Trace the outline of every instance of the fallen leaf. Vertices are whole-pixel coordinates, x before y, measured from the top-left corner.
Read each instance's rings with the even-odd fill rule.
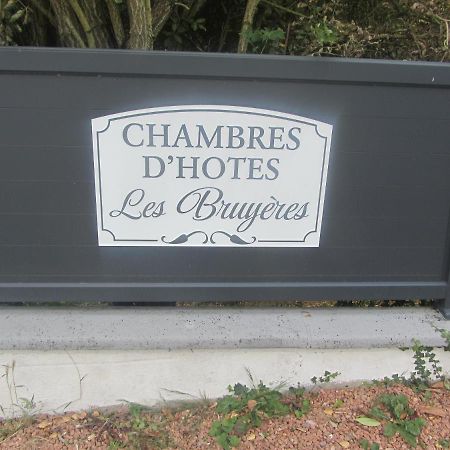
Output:
[[[252,441],[256,439],[256,435],[253,433],[252,433],[248,435],[247,438],[248,441]]]
[[[90,441],[94,439],[95,439],[96,435],[97,434],[92,434],[88,436],[87,439],[89,441]]]
[[[446,386],[444,386],[444,382],[442,381],[438,381],[430,385],[430,388],[435,389],[442,389]]]
[[[257,401],[252,399],[250,400],[248,400],[247,406],[250,411],[252,411],[255,407],[257,405]]]
[[[446,417],[447,414],[446,413],[443,409],[435,407],[429,406],[424,406],[419,409],[419,411],[422,413],[434,416],[442,417]]]
[[[381,425],[382,424],[378,421],[374,419],[367,417],[361,416],[356,419],[357,422],[365,426],[374,427]]]
[[[38,424],[38,428],[43,429],[47,428],[47,427],[51,426],[51,422],[47,421],[43,420],[45,421],[43,421]]]
[[[94,417],[98,417],[100,416],[100,412],[96,410],[95,411],[94,410],[92,414]]]
[[[333,415],[333,410],[329,408],[325,408],[327,409],[324,409],[324,413],[328,415]]]
[[[350,443],[347,441],[340,441],[339,444],[341,447],[346,449],[350,447]]]
[[[51,439],[55,439],[59,436],[58,435],[57,433],[53,433],[48,437]]]

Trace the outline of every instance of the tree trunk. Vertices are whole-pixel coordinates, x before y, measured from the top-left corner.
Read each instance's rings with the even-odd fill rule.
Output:
[[[128,7],[130,26],[130,35],[128,43],[128,48],[133,49],[153,49],[153,27],[151,3],[151,0],[128,0]]]
[[[252,28],[254,17],[260,0],[247,0],[247,2],[241,29],[240,37],[238,45],[238,50],[237,48],[238,53],[246,53],[248,45],[248,41],[247,34]]]
[[[169,18],[175,4],[175,0],[155,0],[153,4],[153,29],[154,37],[156,38],[162,29]]]
[[[125,42],[125,33],[122,20],[120,13],[119,7],[115,0],[106,0],[106,2],[114,34],[114,38],[116,42],[117,47],[122,48]]]
[[[75,14],[67,2],[67,0],[50,0],[50,4],[55,15],[57,32],[58,32],[60,43],[66,47],[77,47],[84,48],[86,47],[86,43],[82,37],[83,31],[79,25]]]
[[[88,31],[92,36],[94,41],[94,46],[97,48],[107,48],[111,47],[112,41],[107,27],[108,23],[107,19],[108,17],[108,13],[104,3],[100,1],[84,0],[79,0],[81,6],[86,17],[89,28]]]

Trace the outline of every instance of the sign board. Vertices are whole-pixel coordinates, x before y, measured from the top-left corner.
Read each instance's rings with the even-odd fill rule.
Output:
[[[179,106],[133,111],[92,119],[97,209],[98,237],[100,246],[202,246],[319,247],[332,129],[331,125],[295,115],[260,109],[218,105],[206,106],[184,106]]]

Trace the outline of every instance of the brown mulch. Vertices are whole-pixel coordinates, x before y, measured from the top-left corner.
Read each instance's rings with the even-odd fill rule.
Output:
[[[377,395],[384,392],[405,394],[409,399],[410,405],[427,423],[420,436],[421,446],[426,449],[440,449],[442,440],[450,440],[450,392],[438,383],[434,388],[420,393],[402,385],[386,386],[376,385],[337,389],[323,389],[306,393],[312,404],[311,412],[299,419],[291,415],[275,419],[266,419],[259,428],[251,430],[242,437],[239,449],[271,449],[275,450],[294,449],[321,450],[361,449],[359,442],[364,438],[371,442],[377,442],[383,450],[409,448],[398,435],[390,439],[384,437],[382,427],[366,427],[356,422],[356,418],[367,413]],[[157,413],[143,412],[137,420],[130,415],[126,407],[108,412],[96,410],[79,413],[69,413],[57,416],[42,415],[31,418],[0,422],[0,450],[8,449],[106,449],[113,450],[121,448],[134,449],[221,449],[208,433],[211,423],[218,418],[213,403],[176,411],[168,409]]]

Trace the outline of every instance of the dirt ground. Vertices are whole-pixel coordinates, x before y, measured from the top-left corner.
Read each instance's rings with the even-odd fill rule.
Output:
[[[408,399],[414,418],[423,418],[426,423],[419,436],[419,448],[430,449],[450,448],[450,391],[440,382],[428,389],[417,391],[400,384],[387,386],[380,384],[338,389],[318,388],[303,395],[311,402],[311,410],[299,419],[293,414],[275,418],[263,418],[261,426],[249,430],[239,437],[238,449],[271,449],[275,450],[294,449],[316,450],[365,449],[363,439],[367,440],[367,449],[411,449],[398,433],[391,438],[385,437],[383,432],[384,422],[376,426],[365,426],[355,419],[367,415],[375,400],[381,393],[404,394]],[[0,449],[78,449],[174,449],[221,449],[215,438],[209,435],[211,424],[220,418],[216,410],[217,402],[202,401],[202,403],[179,409],[164,409],[158,412],[149,412],[136,407],[123,407],[106,412],[94,409],[80,413],[69,413],[54,416],[42,415],[0,422]]]

